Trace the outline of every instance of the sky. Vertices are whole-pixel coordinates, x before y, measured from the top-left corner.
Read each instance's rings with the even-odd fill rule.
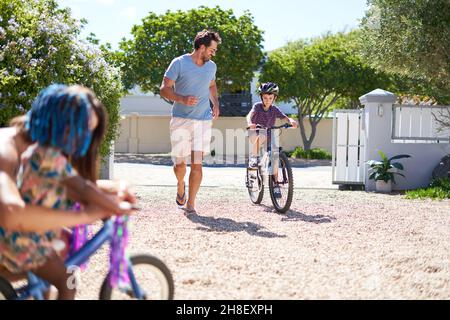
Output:
[[[167,11],[186,10],[197,8],[202,5],[212,7],[219,5],[222,9],[233,9],[235,16],[241,16],[245,10],[249,10],[253,16],[255,25],[264,32],[264,50],[269,51],[281,47],[289,41],[319,36],[329,31],[333,32],[346,31],[357,27],[367,8],[366,0],[211,0],[207,1],[195,0],[95,0],[57,0],[61,7],[67,7],[71,8],[73,16],[79,19],[84,18],[89,20],[82,35],[86,36],[92,32],[100,39],[101,43],[109,42],[114,49],[118,49],[118,44],[123,37],[130,38],[130,32],[133,25],[140,24],[142,19],[151,11],[157,14],[163,14]]]

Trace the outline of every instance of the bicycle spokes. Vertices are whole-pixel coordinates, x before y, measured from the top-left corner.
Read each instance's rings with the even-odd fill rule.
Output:
[[[257,204],[261,203],[263,196],[264,191],[263,180],[260,172],[259,169],[249,169],[248,167],[247,171],[246,180],[246,186],[248,190],[250,198],[252,202],[252,203]]]
[[[275,208],[278,212],[283,213],[289,210],[292,201],[293,193],[293,181],[292,170],[288,161],[287,157],[282,153],[280,155],[279,167],[271,177],[269,181],[269,186],[271,195],[271,199],[273,204]]]

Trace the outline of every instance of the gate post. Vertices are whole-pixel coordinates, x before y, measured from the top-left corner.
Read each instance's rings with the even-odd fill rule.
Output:
[[[393,93],[380,89],[376,89],[360,97],[359,99],[364,108],[364,118],[365,146],[365,161],[376,159],[379,159],[378,150],[385,151],[391,143],[392,119],[392,107],[397,97]],[[368,167],[365,163],[365,187],[366,191],[371,191],[375,190],[375,183],[373,180],[369,180]]]
[[[128,148],[127,152],[130,153],[138,153],[139,146],[139,142],[138,135],[139,134],[138,129],[139,116],[137,112],[132,112],[130,118],[130,133],[128,139]]]
[[[100,179],[111,180],[115,179],[114,178],[114,169],[113,171],[114,165],[114,141],[112,141],[110,148],[110,153],[107,157],[102,157],[100,164],[100,176],[99,174]]]

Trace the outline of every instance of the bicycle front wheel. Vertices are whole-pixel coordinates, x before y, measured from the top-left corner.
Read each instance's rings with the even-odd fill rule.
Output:
[[[250,198],[250,199],[253,204],[260,204],[262,201],[264,194],[264,186],[262,177],[258,170],[260,169],[251,169],[247,168],[246,184]]]
[[[269,187],[271,199],[276,211],[280,213],[284,213],[289,210],[292,202],[293,196],[293,178],[292,169],[288,159],[286,155],[282,152],[280,152],[279,157],[279,164],[277,177],[277,181],[275,181],[275,175],[271,175],[269,179]],[[274,193],[274,188],[276,184],[280,187],[281,195],[280,197],[276,197]]]
[[[135,279],[138,285],[144,294],[144,300],[173,300],[174,296],[174,285],[173,278],[169,269],[162,261],[155,257],[150,255],[135,255],[130,258]],[[130,289],[123,291],[118,288],[112,288],[109,282],[109,274],[103,282],[100,292],[100,300],[118,300],[137,299],[132,289]]]

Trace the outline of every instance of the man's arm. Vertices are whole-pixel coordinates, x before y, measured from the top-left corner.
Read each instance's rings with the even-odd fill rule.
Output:
[[[210,89],[210,98],[213,104],[213,119],[215,120],[219,117],[220,111],[218,95],[217,86],[215,80],[212,80],[210,84],[209,91]]]
[[[174,89],[175,81],[170,79],[164,76],[162,84],[160,88],[160,95],[165,98],[167,99],[175,102],[184,104],[188,106],[193,106],[197,104],[198,102],[198,98],[194,96],[182,96],[175,93]]]

